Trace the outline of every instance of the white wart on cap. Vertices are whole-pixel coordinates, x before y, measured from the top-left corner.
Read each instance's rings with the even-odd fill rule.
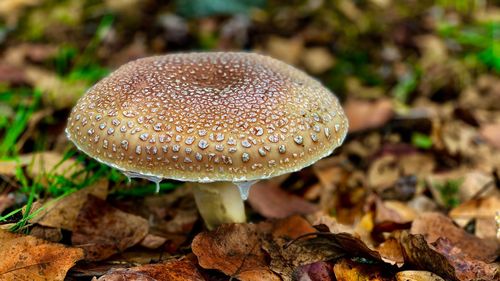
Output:
[[[124,65],[96,84],[81,98],[73,109],[68,121],[67,134],[78,148],[97,160],[126,172],[148,176],[186,181],[212,182],[217,181],[245,181],[263,179],[299,170],[330,154],[344,140],[348,127],[347,120],[337,98],[317,81],[295,68],[272,58],[251,53],[189,53],[151,57],[137,60]]]

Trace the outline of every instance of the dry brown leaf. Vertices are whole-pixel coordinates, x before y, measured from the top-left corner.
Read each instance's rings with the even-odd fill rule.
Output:
[[[9,25],[13,27],[17,24],[18,20],[21,16],[23,11],[28,7],[38,5],[45,0],[4,0],[0,2],[0,17],[6,20]]]
[[[308,214],[316,212],[318,210],[316,206],[300,197],[286,192],[273,182],[271,181],[260,181],[252,186],[252,187],[248,201],[254,210],[258,213],[267,218],[283,218],[297,214]]]
[[[475,148],[478,145],[475,145],[478,133],[476,129],[462,122],[458,121],[445,123],[445,124],[441,130],[441,138],[448,153],[452,155],[462,155],[466,156],[473,157],[477,156]]]
[[[6,194],[0,194],[0,214],[5,210],[10,207],[15,203],[15,198],[14,194],[10,193]]]
[[[488,218],[479,218],[475,220],[475,232],[474,234],[478,237],[482,239],[487,239],[496,240],[500,243],[500,224],[498,227],[495,218],[495,216]]]
[[[159,247],[164,244],[167,240],[165,237],[163,237],[151,234],[147,234],[145,238],[141,241],[140,245],[147,248],[151,249],[155,249]]]
[[[439,253],[446,257],[450,263],[455,269],[456,278],[463,281],[474,280],[492,281],[500,279],[500,266],[493,264],[488,264],[483,261],[472,258],[465,253],[447,238],[439,238],[433,245]]]
[[[493,146],[497,148],[500,148],[500,123],[494,123],[492,124],[485,124],[481,126],[480,132],[484,139]]]
[[[400,243],[402,248],[405,261],[405,264],[410,264],[415,266],[419,269],[427,270],[433,272],[446,279],[451,280],[458,280],[455,276],[455,268],[450,263],[447,258],[436,251],[426,241],[422,235],[413,235],[406,232],[401,232]]]
[[[394,185],[400,177],[401,172],[397,164],[397,158],[391,154],[387,154],[376,159],[370,166],[367,177],[369,186],[376,189],[380,191]]]
[[[265,47],[266,53],[273,57],[293,65],[296,65],[299,61],[304,48],[304,43],[303,39],[299,37],[293,38],[286,38],[275,36],[270,36],[268,39]]]
[[[385,200],[384,202],[383,200],[383,205],[388,209],[393,211],[397,213],[400,219],[400,221],[394,221],[400,223],[404,223],[412,221],[416,218],[417,214],[415,210],[410,207],[404,202],[393,200]]]
[[[0,160],[0,173],[1,175],[10,176],[14,176],[18,167],[23,167],[31,163],[32,163],[32,158],[33,160],[32,154],[26,154],[18,157],[18,159],[12,160]]]
[[[280,280],[280,278],[270,270],[266,258],[266,254],[261,248],[260,236],[264,233],[268,233],[271,227],[270,223],[265,222],[257,224],[225,224],[210,232],[204,232],[197,235],[194,239],[191,246],[193,252],[198,258],[200,266],[207,269],[217,269],[228,275],[243,281],[272,280]]]
[[[85,203],[89,194],[101,199],[106,199],[108,191],[108,179],[102,179],[93,184],[92,185],[80,190],[58,200],[50,201],[44,205],[42,210],[30,221],[33,223],[37,223],[44,226],[66,229],[67,230],[73,230],[76,219],[81,208]]]
[[[407,203],[407,206],[413,209],[416,213],[429,212],[436,211],[438,208],[437,204],[433,200],[428,197],[424,195],[417,195],[411,200]]]
[[[391,275],[387,274],[387,270],[386,270],[381,267],[372,265],[364,264],[357,263],[348,259],[342,259],[334,265],[334,273],[337,281],[356,281],[360,280],[373,281],[379,281],[392,280]]]
[[[88,87],[84,81],[75,81],[63,80],[54,73],[48,71],[38,67],[33,66],[25,67],[25,75],[30,83],[43,92],[42,98],[46,104],[50,104],[53,108],[58,109],[71,108],[77,101],[81,94],[85,92],[86,88]]]
[[[323,47],[314,47],[304,50],[301,58],[302,62],[308,71],[314,74],[318,74],[322,73],[331,68],[334,64],[334,59],[332,55],[327,48]]]
[[[282,279],[286,281],[293,280],[294,273],[298,267],[307,264],[334,259],[338,257],[344,253],[339,253],[338,248],[331,247],[325,243],[315,243],[315,241],[301,239],[291,243],[292,240],[306,234],[316,233],[316,229],[311,226],[306,220],[298,216],[294,216],[274,222],[272,232],[271,230],[272,239],[266,239],[262,241],[262,246],[271,258],[270,266],[273,271],[279,274]]]
[[[28,167],[27,172],[29,177],[34,178],[41,177],[41,182],[46,184],[47,180],[46,176],[49,174],[57,175],[61,175],[69,178],[75,173],[84,169],[82,165],[75,160],[70,158],[65,160],[63,155],[59,153],[51,151],[46,151],[44,152],[38,152],[26,155],[24,157],[31,157],[31,161]],[[74,180],[83,180],[83,175]]]
[[[344,106],[345,112],[349,121],[349,131],[350,133],[378,127],[385,125],[392,117],[394,113],[392,101],[388,99],[381,98],[374,102],[357,99],[349,99]]]
[[[405,270],[407,271],[402,271],[397,273],[396,276],[396,280],[399,281],[445,281],[444,279],[434,273],[428,271],[418,270]]]
[[[380,255],[383,261],[390,264],[395,265],[402,266],[404,263],[404,258],[401,246],[398,240],[392,237],[390,238],[389,238],[378,246],[376,250]]]
[[[333,268],[331,264],[326,262],[315,262],[315,263],[304,265],[297,268],[293,273],[292,280],[315,281],[334,281],[335,277],[333,273]]]
[[[52,243],[30,236],[10,233],[6,231],[0,230],[0,252],[3,256],[0,260],[0,280],[5,281],[18,280],[43,281],[48,280],[55,281],[64,279],[68,270],[79,260],[83,258],[83,253],[82,249],[67,247],[63,245]]]
[[[201,281],[205,280],[194,264],[185,258],[184,260],[171,261],[157,264],[150,264],[124,269],[111,269],[109,272],[97,279],[99,281],[121,281],[125,280],[148,281]]]
[[[496,211],[500,210],[500,196],[496,195],[485,197],[469,200],[454,208],[449,212],[449,216],[454,220],[458,222],[462,221],[466,223],[472,219],[483,219],[494,218]],[[462,225],[461,223],[458,224]]]
[[[376,210],[374,223],[377,224],[384,222],[393,222],[401,224],[406,223],[412,221],[416,217],[416,213],[412,209],[408,207],[403,203],[398,201],[383,201],[377,198],[375,202],[375,206]]]
[[[63,236],[61,230],[62,229],[56,228],[46,227],[38,225],[35,225],[31,230],[29,235],[34,236],[41,239],[52,242],[58,242],[62,240]]]
[[[5,63],[0,63],[0,80],[3,83],[13,86],[25,84],[27,82],[26,79],[23,69],[17,66],[15,66]]]
[[[485,240],[479,238],[471,234],[456,226],[451,219],[440,213],[434,212],[426,212],[428,213],[423,213],[414,220],[410,232],[413,234],[422,234],[428,243],[432,243],[436,241],[440,238],[447,238],[455,246],[460,249],[469,256],[475,259],[488,262],[494,261],[498,254],[498,244],[493,241]]]
[[[202,233],[196,236],[192,244],[192,250],[197,257],[201,266],[208,269],[218,269],[226,274],[241,280],[292,280],[297,268],[303,265],[326,260],[338,257],[338,248],[333,248],[328,245],[324,244],[325,248],[311,243],[304,245],[300,240],[295,243],[287,244],[292,240],[302,235],[317,232],[305,219],[298,216],[293,216],[288,218],[269,222],[264,222],[257,224],[241,224],[223,225],[213,231]],[[270,262],[267,257],[271,258]]]
[[[82,248],[86,251],[86,260],[102,260],[114,254],[122,251],[140,242],[146,235],[148,231],[148,224],[147,220],[141,217],[126,213],[110,206],[105,201],[88,194],[88,199],[80,210],[73,227],[72,243]]]

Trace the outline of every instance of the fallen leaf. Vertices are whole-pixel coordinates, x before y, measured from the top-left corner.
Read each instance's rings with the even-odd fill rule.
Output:
[[[334,281],[335,277],[333,273],[333,269],[331,264],[326,262],[317,262],[301,266],[300,266],[293,271],[292,280],[311,281]]]
[[[344,110],[349,121],[349,131],[350,133],[379,127],[383,125],[393,117],[393,105],[391,100],[381,98],[374,102],[357,99],[348,99],[344,106]]]
[[[490,281],[499,280],[500,276],[499,266],[494,264],[489,264],[482,261],[470,257],[459,248],[454,245],[448,238],[439,238],[433,245],[439,253],[446,257],[455,270],[456,277],[460,280],[466,281],[471,280],[479,280]]]
[[[498,240],[499,243],[500,241],[500,227],[498,227],[496,223],[495,216],[491,216],[493,217],[485,218],[481,218],[475,219],[475,230],[474,234],[478,237],[482,239],[494,240]]]
[[[375,225],[384,222],[393,222],[401,224],[412,221],[416,217],[416,213],[412,209],[408,207],[404,203],[397,201],[383,201],[377,198],[375,202]]]
[[[73,248],[58,244],[52,243],[30,236],[10,233],[0,229],[0,252],[3,256],[0,260],[0,280],[22,280],[39,281],[51,280],[55,281],[64,279],[68,270],[79,260],[83,258],[83,250],[78,248]]]
[[[433,273],[428,271],[418,270],[405,270],[407,271],[403,271],[396,273],[396,280],[399,281],[445,281],[444,279],[437,275]]]
[[[91,194],[96,197],[104,200],[106,198],[108,190],[108,179],[103,179],[83,189],[77,191],[65,197],[47,202],[44,205],[40,204],[43,209],[38,212],[30,221],[45,226],[65,229],[68,230],[73,230],[76,219],[80,210],[87,200],[87,195]],[[37,209],[35,206],[34,210]]]
[[[256,224],[224,224],[212,231],[199,233],[194,239],[191,246],[193,252],[198,258],[200,266],[207,269],[217,269],[228,275],[243,281],[272,280],[280,280],[280,278],[270,270],[266,258],[266,254],[261,248],[260,236],[264,233],[270,232],[271,224],[266,222]]]
[[[379,99],[384,96],[384,88],[377,86],[368,86],[363,83],[358,77],[353,76],[349,76],[345,81],[346,91],[347,96],[351,99],[361,101],[366,101],[374,99]]]
[[[428,197],[424,195],[417,195],[407,203],[408,207],[412,208],[416,213],[429,212],[436,211],[438,208],[437,204],[433,200]]]
[[[404,263],[404,258],[401,246],[398,240],[392,237],[391,237],[376,247],[376,250],[380,255],[383,261],[390,264],[395,265],[402,266]]]
[[[491,196],[474,199],[467,201],[454,208],[449,212],[449,216],[455,221],[463,222],[466,223],[473,219],[481,219],[494,218],[496,211],[500,210],[500,196],[496,195],[491,195]]]
[[[141,241],[140,245],[147,248],[151,249],[155,249],[159,247],[164,244],[167,240],[167,238],[151,234],[147,234],[145,238]]]
[[[476,141],[478,133],[476,129],[460,121],[455,121],[453,122],[449,122],[444,124],[443,128],[441,128],[440,136],[445,147],[449,154],[451,155],[478,156],[475,153]]]
[[[416,212],[405,203],[403,202],[392,200],[384,200],[383,203],[384,207],[397,213],[399,220],[394,220],[394,222],[400,223],[404,223],[412,221],[416,218],[417,214],[417,212]]]
[[[21,168],[26,166],[33,162],[33,158],[31,154],[20,155],[17,159],[10,160],[12,159],[6,160],[0,160],[0,173],[1,175],[10,176],[15,176],[17,168]]]
[[[49,175],[60,175],[69,178],[76,173],[84,169],[82,165],[75,160],[71,158],[65,160],[63,155],[59,153],[51,151],[46,151],[44,152],[38,152],[26,155],[24,157],[31,157],[31,161],[28,167],[27,172],[28,176],[34,179],[40,176],[40,179],[43,184],[47,184]],[[83,174],[74,180],[83,180]]]
[[[0,214],[5,210],[11,207],[15,202],[15,197],[13,193],[9,193],[5,194],[0,194]]]
[[[403,252],[405,264],[410,264],[415,266],[419,269],[427,270],[433,272],[447,280],[458,280],[455,276],[455,268],[450,263],[447,258],[434,250],[431,245],[429,245],[422,235],[418,235],[408,234],[406,231],[401,233],[400,242]]]
[[[271,181],[260,181],[252,186],[248,201],[249,203],[256,212],[267,218],[285,218],[297,214],[308,214],[316,212],[318,209],[315,205],[305,200],[298,196],[288,193],[279,187],[278,185]]]
[[[392,280],[391,274],[387,270],[380,266],[372,265],[357,263],[348,259],[342,259],[336,263],[333,268],[336,280],[341,281],[356,281],[360,280],[373,281],[377,281]]]
[[[459,188],[458,195],[461,201],[463,202],[478,196],[479,195],[489,195],[495,189],[493,176],[489,173],[484,172],[479,170],[472,170],[464,173],[463,176],[463,181]]]
[[[308,239],[300,239],[291,243],[293,240],[307,234],[313,234],[317,232],[306,220],[299,216],[293,216],[282,220],[279,220],[274,223],[271,232],[272,239],[266,239],[262,240],[262,247],[268,253],[271,258],[270,267],[273,271],[279,274],[282,279],[286,281],[291,280],[297,267],[307,264],[334,259],[338,257],[344,253],[339,253],[338,248],[335,248],[321,242],[317,243]]]
[[[265,47],[266,53],[273,57],[295,66],[299,61],[304,48],[304,44],[303,39],[299,37],[291,38],[286,38],[275,36],[270,36],[268,39]]]
[[[488,143],[497,148],[500,148],[500,123],[494,123],[492,124],[485,124],[481,126],[480,132],[483,137]]]
[[[73,244],[84,249],[86,253],[85,259],[90,261],[101,260],[126,249],[140,242],[146,235],[148,231],[148,224],[147,220],[141,217],[126,213],[108,205],[105,201],[88,194],[88,199],[80,210],[75,222],[71,239]]]
[[[54,73],[53,73],[41,68],[33,66],[25,67],[25,75],[30,83],[43,92],[42,99],[46,104],[50,104],[53,108],[58,109],[70,108],[75,104],[82,93],[84,93],[88,86],[87,86],[86,82],[77,80],[63,80]]]
[[[401,173],[399,166],[397,164],[397,157],[391,154],[387,154],[378,158],[371,164],[369,168],[367,177],[369,186],[377,190],[382,191],[394,185],[400,177]]]
[[[28,83],[27,82],[23,69],[19,67],[4,63],[0,63],[0,81],[11,86],[16,86],[24,84]]]
[[[143,265],[136,267],[128,268],[112,269],[96,280],[100,281],[121,281],[126,280],[149,281],[161,280],[170,281],[203,281],[205,280],[194,264],[190,260],[185,259],[183,260],[169,261],[164,263]]]
[[[63,236],[61,230],[62,229],[56,228],[46,227],[38,225],[36,225],[30,230],[30,235],[47,241],[54,242],[58,242],[62,240]]]
[[[302,62],[306,68],[309,72],[315,74],[319,74],[324,72],[331,68],[334,64],[334,59],[332,55],[327,48],[323,47],[314,47],[304,50],[301,58]]]
[[[5,18],[9,26],[14,27],[17,23],[23,12],[26,8],[38,5],[44,1],[42,0],[4,0],[0,2],[0,17]]]
[[[446,238],[454,245],[472,258],[488,262],[494,261],[498,254],[498,244],[492,241],[481,239],[471,234],[456,226],[451,219],[440,213],[434,212],[427,212],[419,215],[413,222],[410,232],[412,234],[419,234],[423,235],[428,243],[432,243],[436,241],[440,238]]]

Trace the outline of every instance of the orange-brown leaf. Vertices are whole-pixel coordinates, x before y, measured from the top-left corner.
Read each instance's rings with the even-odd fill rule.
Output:
[[[50,281],[64,280],[67,272],[77,261],[83,258],[83,249],[67,247],[63,245],[49,242],[32,236],[23,235],[10,233],[0,229],[0,280],[2,281],[21,280],[19,281],[28,280],[33,281],[52,280]]]

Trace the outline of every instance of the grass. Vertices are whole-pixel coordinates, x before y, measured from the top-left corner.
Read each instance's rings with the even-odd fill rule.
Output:
[[[460,187],[463,183],[463,179],[451,179],[444,182],[445,183],[436,184],[436,187],[439,192],[444,205],[446,208],[450,209],[459,205],[460,204],[459,193]]]
[[[19,149],[16,145],[19,138],[25,130],[28,125],[30,118],[38,107],[40,102],[41,96],[41,91],[34,89],[30,101],[26,105],[22,104],[18,106],[15,110],[15,115],[12,123],[8,122],[2,122],[2,126],[0,129],[5,130],[3,137],[0,143],[0,158],[11,157],[16,155]],[[0,95],[5,96],[15,95],[15,91],[13,91]]]
[[[462,46],[460,53],[463,57],[463,60],[477,62],[490,70],[500,74],[500,23],[496,22],[487,22],[483,23],[478,23],[473,25],[457,26],[444,23],[439,24],[438,33],[445,39],[450,40]]]

